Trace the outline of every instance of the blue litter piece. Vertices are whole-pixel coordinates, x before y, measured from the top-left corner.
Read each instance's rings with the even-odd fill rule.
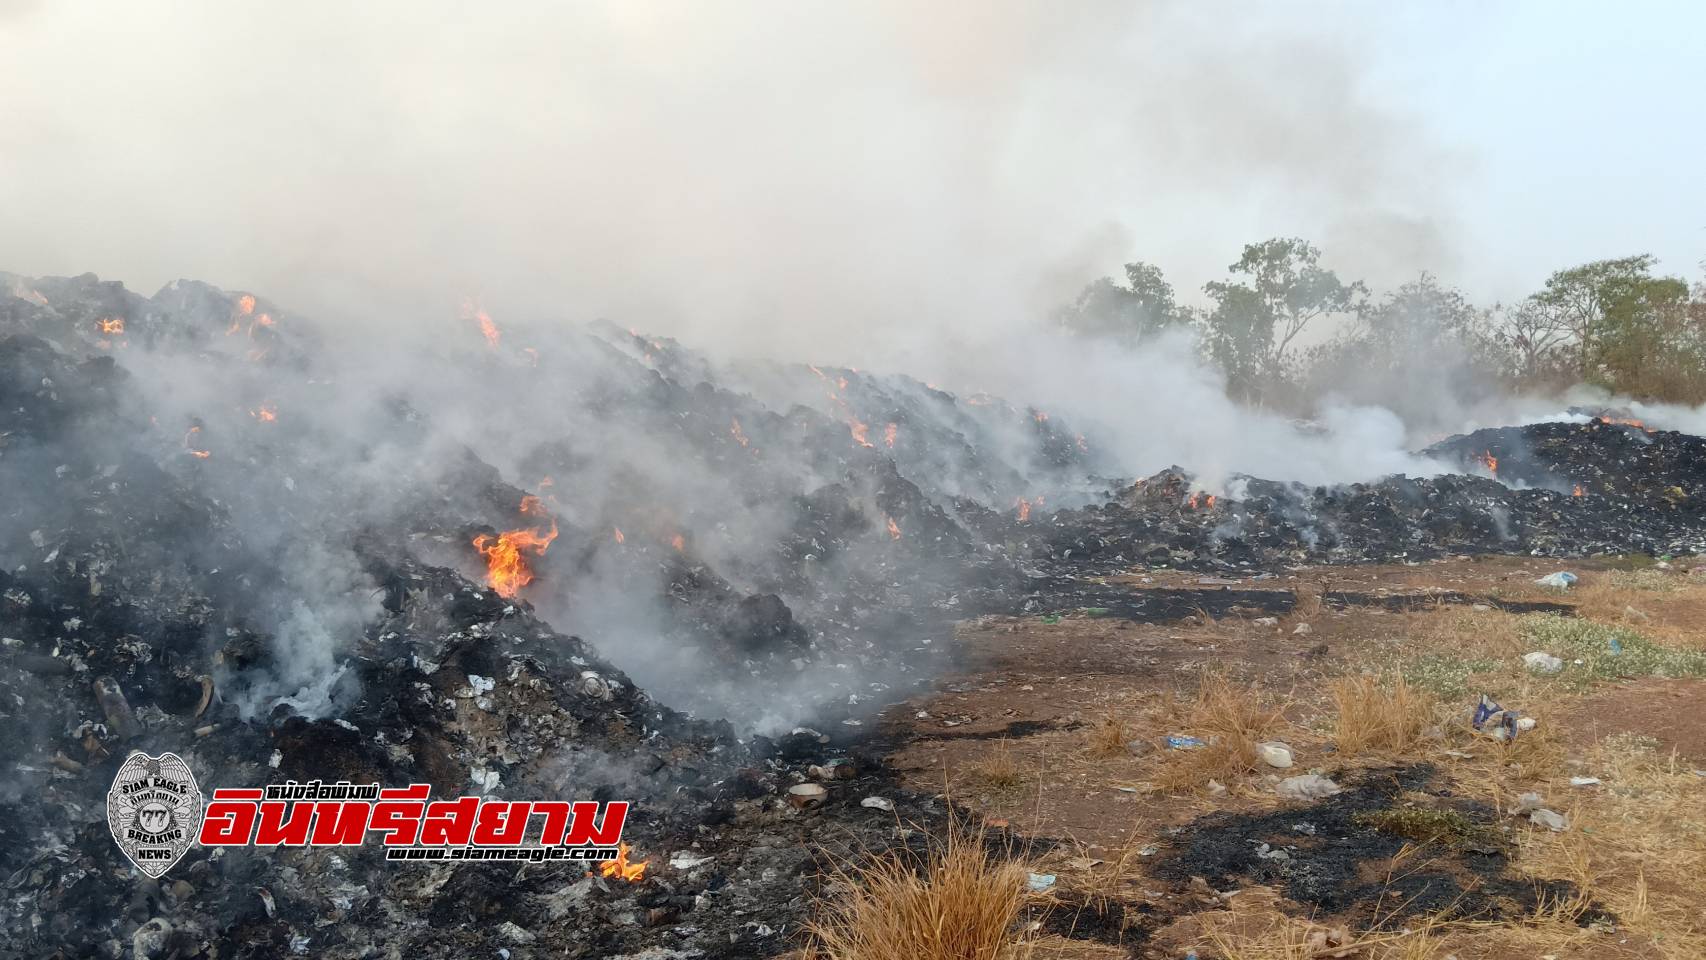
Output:
[[[1206,742],[1196,737],[1173,735],[1168,735],[1165,742],[1168,749],[1192,749],[1204,747]]]
[[[1503,708],[1483,693],[1473,715],[1472,724],[1478,731],[1490,717],[1503,712]]]
[[[1623,646],[1617,638],[1613,637],[1608,640],[1609,651],[1613,655],[1621,655],[1623,651]]]

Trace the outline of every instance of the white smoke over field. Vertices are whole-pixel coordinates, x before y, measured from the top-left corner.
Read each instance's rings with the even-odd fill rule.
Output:
[[[1091,278],[1139,255],[1182,277],[1216,276],[1241,243],[1276,233],[1334,234],[1341,268],[1370,278],[1450,265],[1433,218],[1448,217],[1450,157],[1400,112],[1364,94],[1360,28],[1232,5],[1084,3],[819,4],[521,3],[481,8],[461,4],[380,2],[325,9],[243,3],[136,7],[22,6],[0,23],[10,55],[0,65],[0,200],[13,228],[0,232],[0,268],[33,275],[95,272],[147,291],[181,275],[254,290],[370,337],[388,336],[475,294],[498,316],[586,320],[600,315],[731,353],[899,369],[968,344],[1003,344]]]

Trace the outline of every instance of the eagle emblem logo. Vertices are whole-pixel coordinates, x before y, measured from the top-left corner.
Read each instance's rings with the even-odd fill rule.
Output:
[[[169,752],[154,757],[139,751],[132,753],[120,767],[107,797],[107,818],[114,840],[134,865],[150,878],[159,878],[185,855],[199,834],[204,812],[204,798],[186,761]]]

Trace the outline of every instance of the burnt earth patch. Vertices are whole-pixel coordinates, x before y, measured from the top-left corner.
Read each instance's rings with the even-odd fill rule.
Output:
[[[1312,804],[1258,814],[1218,813],[1202,817],[1183,827],[1155,869],[1161,877],[1181,882],[1198,876],[1217,889],[1255,885],[1275,886],[1312,916],[1330,916],[1373,929],[1391,927],[1413,917],[1439,915],[1462,919],[1506,921],[1529,915],[1542,904],[1569,900],[1578,892],[1573,883],[1534,879],[1512,871],[1497,814],[1485,806],[1457,799],[1436,783],[1432,765],[1419,764],[1369,772],[1337,795]],[[1424,794],[1435,799],[1439,818],[1465,828],[1419,844],[1410,830],[1388,828],[1414,819],[1392,812],[1413,809],[1407,799]],[[1596,904],[1579,919],[1582,924],[1616,919]]]

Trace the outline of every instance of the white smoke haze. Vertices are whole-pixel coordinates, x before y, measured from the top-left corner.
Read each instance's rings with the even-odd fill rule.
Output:
[[[1411,454],[1437,432],[1556,414],[1568,404],[1502,397],[1468,403],[1444,388],[1402,416],[1371,403],[1328,403],[1314,429],[1235,404],[1182,337],[1132,350],[1063,337],[1038,321],[1090,279],[1139,258],[1161,264],[1188,301],[1200,279],[1222,276],[1241,243],[1279,234],[1318,237],[1331,267],[1377,287],[1461,265],[1454,177],[1469,161],[1398,108],[1367,94],[1368,31],[1347,6],[1326,17],[1214,3],[738,5],[369,3],[331,7],[222,3],[79,5],[1,4],[0,269],[31,275],[98,273],[144,294],[182,276],[264,296],[294,338],[313,319],[312,362],[245,365],[248,331],[213,338],[220,363],[137,347],[121,357],[158,422],[161,460],[182,459],[192,424],[212,455],[201,479],[252,551],[292,577],[262,585],[253,626],[275,637],[275,660],[243,690],[248,711],[283,700],[310,714],[336,714],[351,694],[340,672],[378,600],[346,544],[306,546],[297,534],[322,514],[384,524],[409,486],[428,486],[473,454],[601,539],[613,510],[646,508],[636,542],[677,531],[739,591],[768,592],[750,554],[786,533],[788,498],[847,481],[782,448],[793,404],[844,419],[811,376],[768,360],[914,376],[964,398],[982,391],[1073,425],[1107,476],[1138,477],[1177,463],[1219,493],[1240,474],[1323,485],[1454,469]],[[551,624],[580,632],[661,699],[771,730],[800,719],[794,702],[751,703],[738,683],[707,680],[693,651],[668,642],[661,587],[597,551],[572,559],[532,597]],[[667,423],[612,417],[606,405],[662,387],[611,361],[638,351],[588,325],[601,319],[707,353],[718,383],[766,401],[770,415],[739,421],[755,449],[777,451],[762,492],[729,465],[687,462]],[[994,479],[962,473],[946,452],[911,479],[1003,507],[1014,497],[1047,494],[1052,507],[1089,498],[1025,457],[1032,439],[1013,426],[990,426],[986,439],[1020,476]],[[284,468],[226,472],[225,464],[270,464],[255,418],[274,407],[280,431],[310,424],[320,442]],[[856,574],[886,542],[882,531],[809,574],[823,584]],[[425,558],[479,576],[465,538],[418,544]],[[515,504],[444,502],[445,514],[513,524]],[[460,310],[477,300],[504,331],[492,350]],[[1653,422],[1706,425],[1700,411],[1653,411]],[[794,694],[821,690],[822,673],[805,671]],[[848,676],[852,690],[894,678]]]

